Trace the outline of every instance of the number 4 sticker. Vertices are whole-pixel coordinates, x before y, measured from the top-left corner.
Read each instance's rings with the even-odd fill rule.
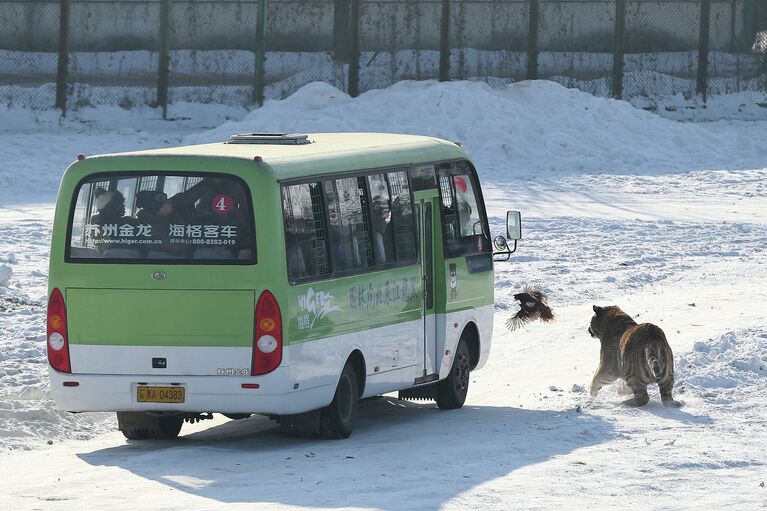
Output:
[[[232,210],[233,206],[233,199],[229,196],[224,194],[220,194],[215,196],[213,200],[211,209],[217,214],[222,215],[228,214]]]

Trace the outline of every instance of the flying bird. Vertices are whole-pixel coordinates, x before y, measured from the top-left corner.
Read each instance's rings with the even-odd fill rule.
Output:
[[[554,320],[554,315],[551,309],[548,305],[548,297],[543,291],[533,286],[525,286],[521,293],[514,294],[514,299],[520,302],[520,310],[506,321],[506,325],[509,330],[513,331],[528,323],[538,320],[545,322],[550,322]]]

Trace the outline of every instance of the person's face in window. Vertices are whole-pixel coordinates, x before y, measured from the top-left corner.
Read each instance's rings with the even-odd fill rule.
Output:
[[[113,209],[114,210],[110,212],[110,217],[112,214],[116,217],[120,217],[124,216],[126,212],[125,207],[123,202],[119,201],[118,201],[114,204]]]
[[[158,215],[161,216],[165,217],[170,216],[170,215],[173,211],[173,205],[172,201],[169,199],[167,199],[158,210]]]
[[[104,218],[118,218],[124,216],[125,212],[124,198],[119,192],[111,191],[100,193],[96,199],[96,205],[99,212]]]
[[[373,207],[374,217],[376,222],[379,227],[384,227],[390,222],[391,214],[390,209],[388,205],[388,201],[379,196],[373,199]]]

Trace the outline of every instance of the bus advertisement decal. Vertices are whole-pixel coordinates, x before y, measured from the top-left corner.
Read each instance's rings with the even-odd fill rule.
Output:
[[[414,276],[398,279],[375,283],[369,282],[365,285],[353,286],[349,288],[349,308],[352,310],[374,310],[380,306],[387,306],[393,303],[407,303],[419,296],[418,279]]]
[[[313,288],[309,288],[305,295],[299,296],[299,305],[301,313],[298,318],[298,326],[299,330],[312,329],[317,320],[322,318],[333,312],[340,312],[342,309],[332,303],[334,299],[332,294],[322,291],[315,292]]]

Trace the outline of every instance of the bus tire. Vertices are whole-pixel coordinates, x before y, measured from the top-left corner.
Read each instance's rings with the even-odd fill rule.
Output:
[[[465,340],[462,337],[459,342],[450,372],[447,378],[437,383],[437,395],[436,402],[439,408],[444,410],[461,408],[465,401],[467,395],[470,377],[471,362],[469,350]]]
[[[356,372],[352,364],[347,362],[342,372],[331,404],[320,410],[320,435],[326,438],[337,439],[348,438],[351,434],[357,421],[359,409],[359,390]]]
[[[118,423],[119,429],[128,440],[143,440],[150,439],[167,440],[176,438],[179,434],[183,423],[183,416],[172,414],[165,415],[161,414],[150,414],[142,412],[117,412]]]

